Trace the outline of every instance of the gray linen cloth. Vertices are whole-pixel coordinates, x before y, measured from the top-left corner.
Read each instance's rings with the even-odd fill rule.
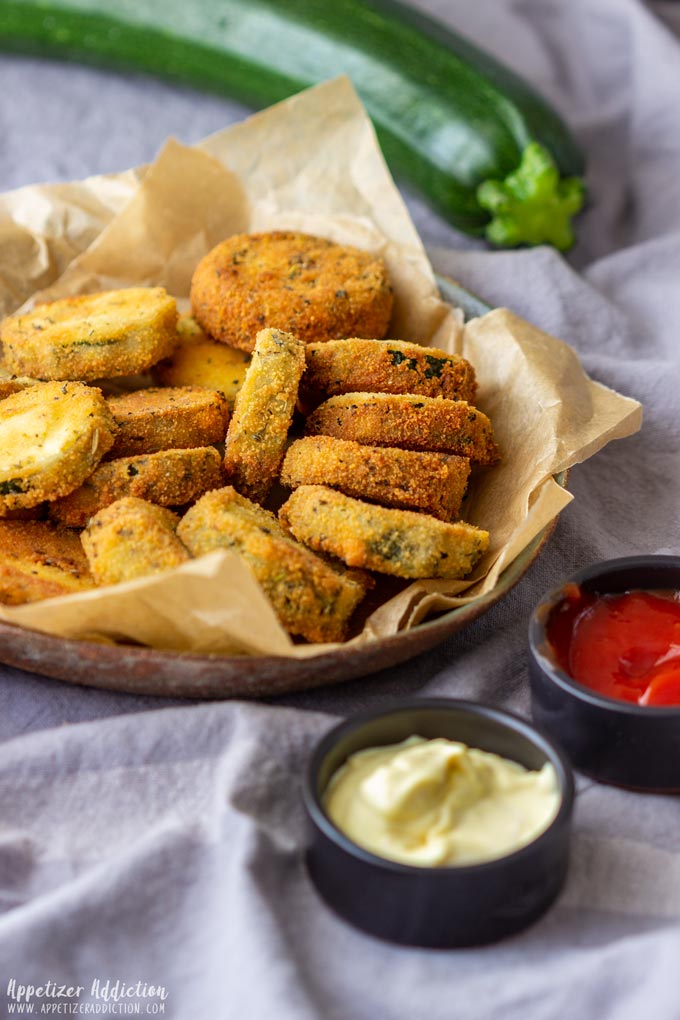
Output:
[[[509,596],[477,622],[430,653],[378,676],[262,704],[169,702],[76,688],[9,669],[0,671],[0,1016],[8,1015],[20,984],[83,986],[57,1000],[50,985],[34,1003],[101,1004],[126,986],[128,1004],[157,1008],[176,1020],[375,1020],[491,1020],[563,1020],[567,1018],[676,1020],[680,1015],[680,800],[636,795],[579,779],[571,871],[564,893],[550,914],[525,933],[486,949],[442,953],[395,947],[362,935],[328,913],[309,884],[302,865],[303,821],[298,786],[311,746],[337,717],[407,695],[461,695],[528,713],[526,630],[530,610],[542,593],[572,571],[600,558],[643,552],[679,552],[680,308],[680,5],[620,0],[507,0],[490,4],[448,0],[420,3],[495,52],[539,86],[570,120],[589,155],[591,208],[582,220],[579,244],[567,261],[548,249],[495,254],[459,237],[414,199],[410,206],[438,267],[494,303],[505,304],[574,345],[593,377],[643,401],[647,418],[639,436],[613,445],[571,474],[574,497],[540,559]],[[149,159],[168,133],[192,141],[242,114],[235,104],[144,79],[6,57],[0,58],[0,187],[116,169]]]

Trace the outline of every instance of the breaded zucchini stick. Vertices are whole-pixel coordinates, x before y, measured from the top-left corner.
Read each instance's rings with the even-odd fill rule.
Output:
[[[230,486],[206,494],[186,513],[178,528],[178,537],[195,557],[219,548],[231,549],[240,555],[248,565],[275,609],[284,628],[294,635],[299,635],[312,642],[342,641],[345,636],[349,619],[367,589],[356,576],[336,570],[287,535],[272,514],[246,499]]]
[[[382,258],[352,247],[339,245],[325,239],[293,231],[274,231],[269,233],[235,235],[219,244],[200,261],[193,275],[191,290],[192,311],[197,321],[210,336],[229,345],[252,351],[258,329],[271,327],[289,331],[305,342],[348,336],[383,337],[387,331],[393,304],[393,294]]]
[[[430,516],[405,510],[392,509],[365,503],[323,486],[302,486],[296,489],[279,511],[279,518],[297,539],[312,548],[336,556],[352,567],[360,567],[406,578],[436,578],[459,579],[468,575],[488,546],[489,536],[487,532],[463,522],[447,523]]]
[[[155,452],[162,450],[201,447],[224,441],[229,419],[229,408],[225,399],[219,392],[197,387],[177,387],[173,388],[150,388],[108,398],[108,403],[118,429],[110,456],[119,457]]]
[[[367,446],[352,441],[323,436],[311,436],[296,441],[290,446],[283,461],[280,480],[287,487],[296,488],[302,485],[326,485],[352,496],[392,507],[424,511],[443,520],[451,520],[458,516],[470,473],[470,464],[467,458],[441,453],[419,452],[392,447]]]
[[[44,521],[0,521],[0,602],[7,605],[18,605],[86,590],[94,586],[86,558],[77,534]]]
[[[189,553],[175,534],[179,518],[169,510],[144,500],[133,497],[124,497],[107,506],[92,517],[80,537],[93,577],[98,585],[114,584],[162,572],[180,565],[190,559]]]
[[[32,312],[8,317],[0,326],[6,368],[17,375],[26,375],[49,380],[92,380],[141,372],[172,352],[178,341],[176,329],[177,315],[176,302],[161,287],[151,288],[131,288],[66,298],[39,305]]]
[[[415,395],[398,395],[375,393],[351,393],[330,398],[318,407],[307,420],[305,432],[309,435],[328,435],[369,445],[402,447],[406,449],[447,452],[466,457],[475,465],[488,465],[498,461],[498,449],[494,440],[491,423],[485,414],[466,402]]]
[[[451,355],[441,350],[403,341],[351,338],[308,344],[306,351],[306,369],[300,385],[300,403],[305,408],[313,408],[330,396],[356,392],[377,392],[399,394],[417,394],[473,402],[476,392],[475,370],[467,360],[457,355]]]
[[[33,507],[45,500],[56,499],[76,489],[95,468],[113,443],[116,427],[104,397],[99,390],[77,382],[42,382],[0,400],[0,517],[8,510]]]
[[[224,484],[219,452],[213,446],[201,448],[160,451],[152,454],[121,458],[103,463],[85,481],[79,488],[63,499],[57,500],[50,505],[49,512],[52,518],[69,527],[84,527],[92,516],[105,507],[125,496],[135,496],[163,506],[183,506],[210,490]]]
[[[296,403],[299,381],[305,366],[304,344],[294,336],[276,329],[263,329],[258,334],[252,360],[243,385],[237,396],[226,439],[224,465],[227,478],[240,493],[257,502],[264,502],[278,474]]]

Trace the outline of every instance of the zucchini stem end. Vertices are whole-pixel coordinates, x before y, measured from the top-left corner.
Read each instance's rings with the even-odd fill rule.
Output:
[[[585,197],[585,185],[580,177],[562,178],[549,151],[538,142],[531,142],[524,148],[519,166],[502,180],[485,180],[477,188],[477,198],[480,205],[492,215],[484,233],[490,242],[501,247],[510,247],[548,243],[563,252],[574,244],[572,219],[582,208]]]

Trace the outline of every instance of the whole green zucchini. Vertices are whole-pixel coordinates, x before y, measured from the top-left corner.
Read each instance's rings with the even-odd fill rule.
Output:
[[[150,72],[219,92],[258,107],[267,105],[342,72],[348,73],[374,123],[387,160],[395,175],[416,190],[448,221],[469,234],[484,234],[497,245],[550,243],[563,250],[573,242],[571,219],[583,202],[583,157],[559,116],[513,73],[438,22],[392,0],[196,0],[0,0],[0,49]]]

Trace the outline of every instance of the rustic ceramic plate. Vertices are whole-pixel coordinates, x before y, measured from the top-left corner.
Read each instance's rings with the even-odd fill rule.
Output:
[[[367,675],[397,664],[433,647],[480,616],[506,595],[533,563],[554,527],[554,521],[506,568],[493,591],[470,603],[423,622],[412,629],[359,646],[344,646],[309,659],[296,659],[276,656],[234,657],[162,651],[134,646],[111,646],[93,642],[70,640],[0,622],[0,663],[71,683],[124,692],[172,697],[211,698],[252,698],[308,689]],[[468,319],[491,310],[488,305],[449,280],[439,279],[440,290],[446,300],[461,307]],[[566,485],[566,476],[559,476],[556,481]]]

